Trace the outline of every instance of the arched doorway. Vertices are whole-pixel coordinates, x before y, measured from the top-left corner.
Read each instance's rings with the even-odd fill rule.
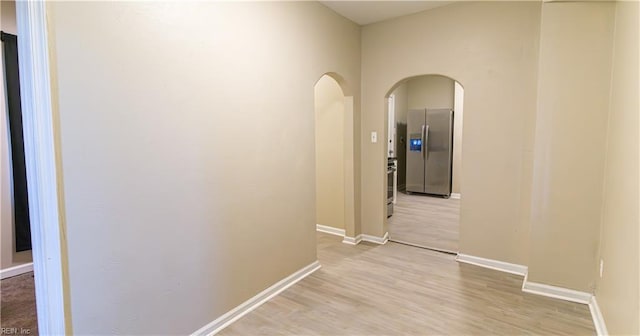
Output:
[[[454,253],[458,251],[460,201],[461,196],[460,173],[462,162],[462,131],[464,91],[462,85],[453,78],[440,75],[422,75],[404,79],[395,84],[387,93],[387,149],[388,165],[397,167],[396,174],[387,174],[387,216],[390,240],[407,244]]]
[[[355,235],[355,197],[354,149],[353,97],[345,95],[345,83],[341,76],[334,73],[326,73],[315,83],[314,90],[315,135],[316,181],[316,226],[319,231],[345,237],[344,242],[350,242]]]

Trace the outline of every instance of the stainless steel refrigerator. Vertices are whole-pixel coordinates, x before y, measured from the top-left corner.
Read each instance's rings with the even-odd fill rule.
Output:
[[[419,110],[409,110],[407,117],[407,132],[408,136],[406,162],[406,190],[410,192],[423,193],[448,197],[451,193],[452,165],[453,130],[453,111],[448,109],[421,109]]]

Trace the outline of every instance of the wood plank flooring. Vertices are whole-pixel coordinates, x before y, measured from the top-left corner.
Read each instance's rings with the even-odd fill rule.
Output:
[[[389,238],[395,241],[452,252],[458,252],[459,230],[459,217],[460,199],[447,199],[417,194],[409,194],[398,192],[393,216],[388,219]]]
[[[522,277],[455,262],[454,256],[390,242],[385,245],[362,243],[356,246],[342,244],[340,237],[318,233],[318,255],[322,268],[221,331],[221,335],[520,335],[595,335],[588,306],[525,293],[521,291]]]

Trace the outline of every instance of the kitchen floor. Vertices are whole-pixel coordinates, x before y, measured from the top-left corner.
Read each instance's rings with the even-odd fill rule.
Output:
[[[521,290],[523,277],[466,264],[457,263],[454,256],[391,242],[384,245],[365,243],[354,246],[342,243],[341,237],[318,233],[318,259],[323,267],[300,281],[221,331],[218,335],[596,335],[588,306],[526,293]]]
[[[398,191],[397,196],[397,202],[394,206],[394,213],[388,220],[388,228],[390,240],[408,244],[451,252],[458,252],[459,232],[459,221],[460,199],[447,199],[419,194],[408,194]]]

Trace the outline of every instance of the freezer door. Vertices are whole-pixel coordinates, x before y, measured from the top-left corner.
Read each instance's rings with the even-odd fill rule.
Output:
[[[449,196],[451,192],[452,154],[453,128],[453,111],[446,109],[426,109],[426,123],[428,131],[425,137],[426,158],[425,181],[425,193],[445,196]]]
[[[424,193],[425,173],[425,154],[424,142],[425,116],[426,109],[409,110],[407,116],[407,136],[408,138],[406,152],[406,190],[412,192],[417,192]]]

